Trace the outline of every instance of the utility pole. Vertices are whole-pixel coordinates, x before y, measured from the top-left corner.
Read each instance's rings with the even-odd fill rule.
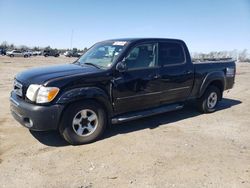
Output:
[[[70,43],[70,49],[72,49],[72,44],[74,31],[72,28]]]

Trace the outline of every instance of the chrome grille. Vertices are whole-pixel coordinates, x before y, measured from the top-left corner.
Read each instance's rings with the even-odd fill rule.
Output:
[[[14,91],[18,96],[22,97],[23,96],[22,87],[23,87],[21,83],[16,80],[14,80]]]

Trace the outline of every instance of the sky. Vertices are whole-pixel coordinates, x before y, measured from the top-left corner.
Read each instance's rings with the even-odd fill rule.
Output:
[[[103,40],[117,38],[151,37],[166,38],[176,38],[184,40],[192,52],[205,52],[236,49],[240,50],[247,49],[250,51],[250,0],[144,0],[41,0],[0,0],[0,43],[4,41],[18,45],[37,46],[43,47],[50,46],[54,48],[68,48],[75,47],[81,49],[85,47],[89,47],[95,43]]]

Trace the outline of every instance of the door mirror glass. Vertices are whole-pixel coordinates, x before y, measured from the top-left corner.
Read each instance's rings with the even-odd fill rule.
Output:
[[[116,68],[117,71],[121,72],[125,72],[127,70],[125,60],[122,61],[117,63]]]

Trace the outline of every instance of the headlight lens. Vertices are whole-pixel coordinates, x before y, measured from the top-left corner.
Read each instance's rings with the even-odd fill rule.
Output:
[[[37,93],[39,89],[41,86],[40,85],[32,84],[28,87],[28,89],[26,93],[26,97],[30,100],[34,102],[36,101],[36,99]]]
[[[30,100],[34,102],[36,101],[38,103],[45,103],[50,102],[55,98],[59,91],[59,88],[55,87],[45,87],[40,85],[32,84],[31,84],[28,89],[26,93],[26,97]]]
[[[38,92],[36,100],[37,103],[45,103],[50,102],[55,98],[59,91],[59,88],[55,87],[47,87],[41,86]]]

